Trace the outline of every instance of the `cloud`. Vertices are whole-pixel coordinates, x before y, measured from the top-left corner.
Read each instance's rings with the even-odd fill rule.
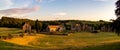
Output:
[[[64,16],[68,14],[64,12],[60,12],[58,13],[52,14],[58,16]]]
[[[12,0],[0,0],[0,7],[3,8],[8,8],[13,5],[13,4]]]
[[[13,5],[13,4],[12,0],[4,0],[5,2],[5,4],[9,5]]]
[[[31,7],[21,8],[15,8],[4,10],[0,10],[0,14],[5,15],[9,15],[22,14],[29,13],[37,11],[40,9],[39,6],[35,6],[33,7],[29,8]]]
[[[27,7],[32,6],[29,4],[33,4],[29,1],[25,1],[27,2],[22,2],[22,5],[19,5],[19,7]]]
[[[36,0],[36,2],[42,3],[42,2],[46,3],[55,1],[57,0]]]
[[[42,0],[36,0],[36,2],[40,2],[40,3],[44,1]]]

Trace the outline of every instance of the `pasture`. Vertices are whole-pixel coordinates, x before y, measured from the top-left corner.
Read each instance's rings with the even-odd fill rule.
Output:
[[[37,50],[41,49],[42,50],[49,49],[53,50],[51,49],[58,50],[58,49],[65,50],[116,50],[120,49],[120,36],[117,36],[115,33],[111,32],[101,32],[96,34],[88,32],[76,32],[76,33],[69,35],[71,36],[57,35],[53,35],[39,34],[41,33],[31,36],[24,36],[23,38],[19,37],[14,38],[6,40],[2,40],[1,38],[0,43],[0,49],[5,50],[19,50],[17,49],[24,50]],[[0,33],[1,37],[2,35],[13,34],[11,35],[17,34],[21,34],[22,32],[22,30],[17,28],[0,28]]]

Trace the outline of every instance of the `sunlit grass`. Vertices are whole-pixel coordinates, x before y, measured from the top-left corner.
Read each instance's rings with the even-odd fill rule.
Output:
[[[110,43],[116,42],[120,42],[120,37],[113,33],[108,33],[110,32],[106,33],[108,32],[105,33],[103,32],[96,34],[91,33],[87,32],[80,32],[82,33],[77,33],[70,35],[72,36],[67,36],[53,35],[47,35],[47,36],[43,38],[38,40],[39,44],[31,44],[33,45],[43,47],[62,47],[75,46],[78,47],[76,46],[86,47],[84,46],[98,45]]]
[[[6,28],[2,27],[1,29],[0,27],[0,35],[4,35],[11,34],[20,34],[18,33],[22,32],[22,30],[17,28]]]
[[[117,47],[114,49],[118,48],[119,45],[116,44],[117,43],[119,44],[120,40],[120,36],[117,36],[115,33],[111,32],[101,32],[96,34],[88,32],[76,32],[76,33],[69,35],[71,36],[63,35],[51,35],[41,34],[37,34],[33,36],[26,36],[22,38],[20,37],[14,38],[7,40],[0,41],[0,48],[5,47],[6,49],[8,45],[9,47],[7,48],[12,48],[12,46],[15,46],[19,48],[19,46],[25,46],[21,48],[23,49],[26,48],[33,47],[33,49],[42,49],[40,48],[44,49],[48,48],[49,49],[54,49],[52,48],[57,49],[64,49],[68,50],[72,48],[73,49],[77,49],[75,48],[83,50],[87,50],[91,49],[89,50],[94,50],[102,48],[104,48],[104,47],[101,46],[105,46],[105,49],[108,48],[112,48],[112,46],[115,46]],[[7,33],[14,34],[19,34],[20,31],[21,33],[21,29],[13,28],[0,28],[0,35],[7,35]],[[115,42],[115,45],[114,44]]]

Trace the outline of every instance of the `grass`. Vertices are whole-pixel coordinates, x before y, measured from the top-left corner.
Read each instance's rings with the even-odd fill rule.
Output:
[[[42,47],[70,47],[68,46],[73,47],[75,46],[76,48],[77,46],[84,47],[94,45],[98,45],[110,43],[116,42],[120,41],[120,37],[116,36],[116,34],[112,33],[106,33],[102,32],[104,33],[94,34],[86,32],[80,32],[82,33],[77,33],[73,34],[70,36],[66,36],[52,35],[48,35],[41,39],[37,39],[39,40],[36,42],[40,42],[37,44],[33,44],[31,45]]]
[[[29,49],[31,47],[17,45],[12,43],[8,43],[0,40],[0,50],[17,50],[22,49],[20,50],[25,49]]]
[[[117,43],[111,43],[106,45],[106,44],[98,46],[91,46],[80,49],[83,50],[119,50],[120,48],[120,42],[115,42]]]
[[[37,34],[34,36],[27,36],[23,38],[15,38],[8,40],[0,40],[0,49],[3,50],[38,50],[42,49],[42,50],[46,49],[50,49],[52,50],[52,49],[56,50],[60,49],[58,50],[118,50],[120,49],[119,45],[120,47],[120,36],[118,36],[114,33],[110,32],[101,32],[97,34],[95,34],[87,32],[78,32],[80,33],[76,33],[69,35],[71,36],[57,35],[49,35],[41,34]],[[7,35],[8,33],[13,34],[17,34],[21,33],[21,29],[13,28],[0,28],[0,35]]]
[[[0,30],[0,35],[4,35],[11,34],[18,34],[22,32],[22,30],[17,28],[7,28],[1,27]]]

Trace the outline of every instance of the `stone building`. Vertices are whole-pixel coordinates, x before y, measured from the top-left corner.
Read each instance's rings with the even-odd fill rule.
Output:
[[[60,25],[48,25],[47,29],[49,29],[49,32],[61,32],[66,30],[64,26]]]
[[[31,25],[29,23],[25,23],[23,26],[23,28],[22,28],[25,33],[31,34]]]

